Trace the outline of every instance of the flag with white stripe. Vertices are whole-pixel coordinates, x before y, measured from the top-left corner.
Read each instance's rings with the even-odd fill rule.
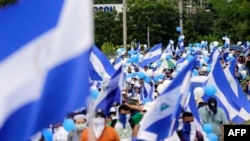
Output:
[[[28,141],[32,135],[38,131],[56,122],[60,122],[67,113],[81,107],[86,106],[86,99],[89,89],[88,73],[89,59],[89,51],[93,43],[93,11],[92,7],[93,3],[91,1],[73,0],[57,0],[53,1],[47,0],[38,0],[34,1],[28,0],[20,0],[17,4],[0,10],[0,16],[1,20],[0,25],[0,79],[1,94],[0,103],[0,132],[1,140],[6,141]]]

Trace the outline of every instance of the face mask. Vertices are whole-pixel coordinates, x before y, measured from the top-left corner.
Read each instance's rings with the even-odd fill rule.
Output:
[[[187,122],[183,123],[183,131],[186,132],[190,132],[191,130],[191,123]]]
[[[126,127],[127,117],[127,115],[125,114],[119,114],[119,120],[122,124],[124,129]]]
[[[93,121],[93,131],[96,138],[99,138],[101,135],[105,127],[105,119],[103,118],[94,118]]]
[[[86,123],[79,123],[81,124],[76,124],[76,130],[79,131],[83,131],[86,127]]]

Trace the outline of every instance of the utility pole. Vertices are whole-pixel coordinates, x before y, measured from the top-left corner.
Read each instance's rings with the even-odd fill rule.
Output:
[[[126,0],[123,0],[123,48],[124,46],[126,53],[127,51],[127,24],[126,9],[127,9],[126,6]]]
[[[180,23],[180,27],[181,29],[180,34],[183,35],[183,0],[179,0],[179,4],[178,2],[179,8],[179,23],[180,21],[179,25]]]
[[[150,36],[149,27],[147,27],[147,39],[148,43],[147,44],[147,48],[150,49]]]

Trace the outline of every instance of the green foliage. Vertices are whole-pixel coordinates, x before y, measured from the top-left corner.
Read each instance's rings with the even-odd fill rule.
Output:
[[[102,46],[101,47],[102,52],[107,56],[113,56],[116,54],[114,54],[116,50],[116,49],[115,45],[110,42],[104,42]]]
[[[0,0],[0,8],[5,7],[5,6],[13,4],[17,2],[17,0]]]

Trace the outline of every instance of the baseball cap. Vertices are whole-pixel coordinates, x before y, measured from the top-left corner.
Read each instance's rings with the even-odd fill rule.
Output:
[[[213,110],[217,108],[217,100],[214,98],[212,97],[208,99],[208,105],[209,109]]]

